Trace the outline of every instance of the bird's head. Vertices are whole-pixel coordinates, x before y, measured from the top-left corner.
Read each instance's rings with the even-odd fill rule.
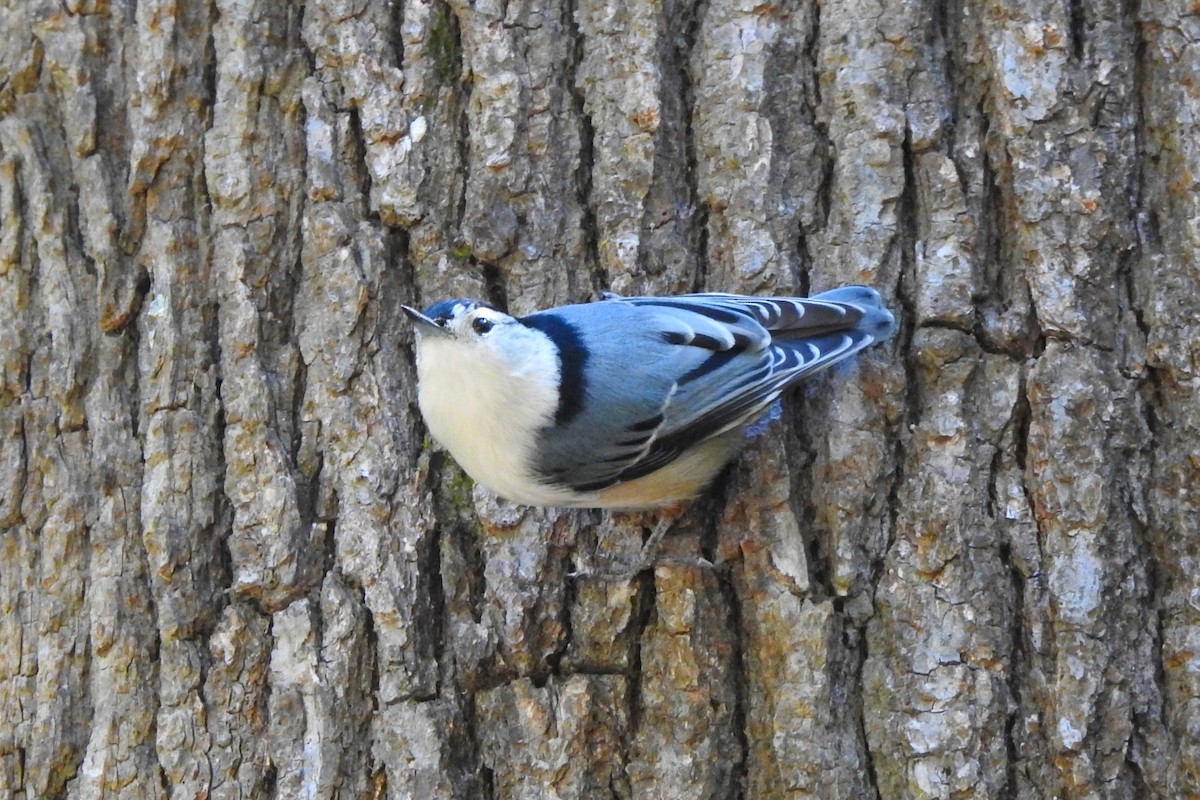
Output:
[[[468,299],[453,299],[441,301],[431,306],[423,313],[407,306],[400,307],[414,323],[419,337],[440,340],[456,339],[465,343],[480,342],[490,335],[497,326],[515,322],[514,318],[482,302]]]
[[[531,360],[542,361],[550,343],[542,334],[523,325],[518,319],[483,302],[466,299],[454,299],[437,302],[422,313],[410,307],[400,306],[413,322],[418,335],[417,348],[419,360],[436,361],[440,367],[469,369],[481,367],[509,374],[524,373]],[[469,380],[475,376],[465,371],[459,378]]]

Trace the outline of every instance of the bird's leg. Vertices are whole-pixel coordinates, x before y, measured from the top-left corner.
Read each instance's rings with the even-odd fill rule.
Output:
[[[662,512],[650,533],[648,539],[643,543],[641,552],[637,554],[637,560],[630,565],[625,577],[631,578],[639,574],[644,570],[653,569],[655,560],[659,558],[659,549],[662,545],[662,539],[683,514],[683,504],[671,506]]]
[[[686,503],[678,503],[661,509],[649,536],[643,544],[635,561],[628,566],[611,570],[599,570],[587,569],[574,573],[575,576],[597,578],[611,580],[631,580],[644,571],[654,568],[662,540],[678,520],[686,507]]]

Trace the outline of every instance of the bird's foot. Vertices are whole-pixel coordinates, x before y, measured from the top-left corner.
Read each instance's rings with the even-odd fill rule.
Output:
[[[673,509],[662,514],[652,529],[650,534],[643,544],[636,559],[630,564],[613,568],[584,567],[569,574],[569,577],[618,582],[631,580],[646,571],[651,570],[659,563],[676,562],[692,566],[713,567],[711,563],[702,558],[671,556],[660,559],[659,554],[661,543],[680,515],[680,510]]]

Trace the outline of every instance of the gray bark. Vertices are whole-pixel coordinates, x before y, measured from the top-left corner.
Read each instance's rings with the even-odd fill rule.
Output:
[[[212,0],[8,1],[0,13],[0,798],[129,798],[1200,798],[1200,93],[1200,28],[1186,3],[893,2],[466,2],[462,0]],[[898,338],[811,384],[678,523],[654,572],[623,582],[571,574],[632,559],[653,517],[518,508],[473,485],[427,437],[416,410],[411,333],[396,306],[473,295],[523,311],[615,292],[814,292],[857,281],[879,287],[904,321]]]

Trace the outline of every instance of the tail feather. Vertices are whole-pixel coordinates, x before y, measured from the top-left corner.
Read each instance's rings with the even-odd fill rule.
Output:
[[[810,299],[842,303],[856,307],[863,313],[863,317],[854,328],[872,336],[872,343],[882,341],[891,337],[897,331],[897,322],[891,311],[884,307],[880,294],[874,289],[864,286],[845,286],[816,295]]]

